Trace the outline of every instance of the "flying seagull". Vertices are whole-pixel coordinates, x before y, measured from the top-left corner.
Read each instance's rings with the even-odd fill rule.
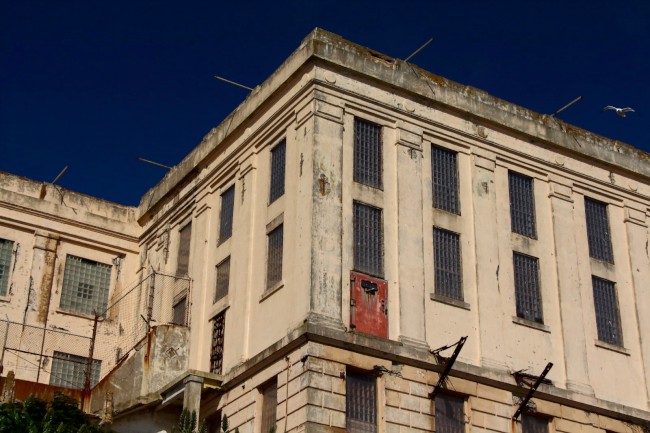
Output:
[[[629,112],[634,112],[633,108],[628,107],[624,108],[618,108],[610,105],[603,108],[603,111],[612,110],[614,110],[618,116],[622,117],[626,117],[626,113]]]

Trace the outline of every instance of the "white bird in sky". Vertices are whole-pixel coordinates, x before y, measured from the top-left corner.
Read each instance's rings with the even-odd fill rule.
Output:
[[[636,111],[629,107],[624,108],[620,108],[609,105],[605,107],[604,106],[603,111],[612,110],[614,110],[618,116],[622,117],[626,117],[626,113],[628,112],[632,112]]]

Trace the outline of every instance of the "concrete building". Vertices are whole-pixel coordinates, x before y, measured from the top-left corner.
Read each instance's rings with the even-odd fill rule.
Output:
[[[36,183],[3,174],[0,205],[1,289],[6,296],[0,310],[19,322],[79,329],[62,300],[70,255],[109,266],[111,278],[97,342],[102,338],[101,374],[84,406],[89,412],[112,418],[112,429],[123,432],[168,430],[182,407],[197,411],[215,432],[222,414],[242,433],[293,432],[407,433],[424,432],[641,432],[650,429],[650,231],[650,165],[647,153],[498,99],[474,88],[467,87],[316,29],[287,60],[155,187],[145,194],[137,210],[65,192],[61,204],[52,185],[41,194]],[[542,372],[547,372],[525,407],[521,404]],[[144,331],[129,333],[123,330],[143,325]]]

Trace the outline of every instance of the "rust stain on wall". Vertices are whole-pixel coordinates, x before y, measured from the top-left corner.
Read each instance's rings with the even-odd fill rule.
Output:
[[[51,251],[45,251],[44,258],[44,265],[40,285],[38,288],[37,298],[38,302],[38,314],[37,318],[38,322],[45,324],[48,312],[49,312],[49,304],[50,302],[52,285],[54,277],[54,267],[56,259],[56,254]]]

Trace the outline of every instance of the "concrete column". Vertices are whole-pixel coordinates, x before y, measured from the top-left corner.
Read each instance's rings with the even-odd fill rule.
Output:
[[[196,412],[197,420],[199,419],[201,399],[201,393],[203,385],[203,378],[198,376],[190,375],[183,380],[184,389],[183,398],[183,408],[191,413],[192,412]]]
[[[27,323],[41,324],[45,326],[50,307],[51,292],[55,273],[56,253],[59,242],[58,236],[47,233],[37,232],[35,237],[31,275],[32,281],[32,285],[28,295]]]

